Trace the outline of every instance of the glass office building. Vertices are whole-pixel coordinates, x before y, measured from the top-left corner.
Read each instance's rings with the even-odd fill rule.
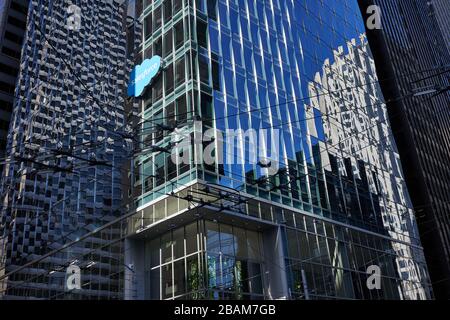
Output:
[[[315,0],[211,0],[176,0],[154,1],[136,1],[136,12],[144,28],[138,63],[155,56],[161,56],[165,66],[141,97],[140,147],[144,150],[134,161],[133,192],[137,214],[129,221],[125,255],[126,264],[134,266],[125,278],[126,299],[427,299],[432,297],[427,270],[412,208],[376,75],[374,64],[364,33],[364,24],[356,0],[323,1]],[[381,267],[381,290],[368,290],[366,269],[372,265]],[[174,137],[175,127],[184,129],[183,135],[194,137],[194,144],[182,149]],[[217,161],[210,163],[196,159],[211,144]],[[267,136],[261,140],[253,141],[249,129],[266,130]],[[172,161],[173,154],[188,156],[189,161]],[[195,138],[207,132],[207,142],[195,143]],[[255,162],[255,154],[265,156]],[[275,163],[278,171],[269,171]]]

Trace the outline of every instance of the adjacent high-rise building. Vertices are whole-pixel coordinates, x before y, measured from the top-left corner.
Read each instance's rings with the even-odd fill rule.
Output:
[[[130,221],[125,249],[125,264],[133,267],[125,270],[125,299],[428,299],[432,297],[427,270],[412,208],[370,50],[364,35],[364,23],[356,0],[322,1],[317,0],[211,1],[166,0],[162,1],[137,1],[136,13],[144,28],[137,65],[150,66],[135,78],[138,83],[159,65],[143,60],[162,58],[162,69],[137,99],[141,104],[140,152],[135,161],[131,194],[135,197],[136,214]],[[372,270],[381,271],[381,287],[375,290],[368,282]]]
[[[7,155],[2,176],[0,218],[1,295],[6,298],[53,299],[73,298],[94,299],[119,299],[123,297],[123,255],[119,229],[111,228],[90,236],[90,232],[123,214],[122,191],[123,178],[128,175],[122,170],[127,158],[126,115],[129,111],[125,102],[128,74],[131,64],[128,58],[134,41],[127,41],[128,36],[134,37],[133,27],[136,23],[127,19],[127,4],[122,1],[93,1],[89,0],[67,1],[32,0],[30,6],[20,66],[17,86],[8,90],[17,97],[12,107],[12,119],[7,141]],[[20,45],[19,36],[10,32],[10,40],[16,43],[14,51],[19,59]],[[81,269],[84,273],[83,283],[76,279],[76,272]],[[77,240],[76,244],[63,251],[54,252]]]
[[[19,69],[22,45],[26,24],[26,20],[28,8],[28,0],[8,0],[0,2],[0,158],[3,159],[5,154],[7,135],[14,99],[15,86]],[[3,161],[0,161],[0,171],[3,167]]]
[[[450,299],[450,186],[449,182],[450,174],[450,94],[449,90],[450,78],[450,62],[448,17],[450,13],[450,2],[437,0],[433,1],[420,0],[414,1],[402,0],[396,1],[364,0],[360,2],[362,11],[366,12],[369,5],[378,5],[381,13],[381,29],[368,30],[368,38],[373,50],[385,98],[389,100],[388,107],[389,116],[399,150],[407,184],[414,206],[435,295],[439,299]],[[397,99],[398,96],[407,96],[403,99]]]

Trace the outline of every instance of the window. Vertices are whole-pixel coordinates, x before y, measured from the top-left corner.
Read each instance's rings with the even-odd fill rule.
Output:
[[[178,98],[176,102],[177,106],[177,122],[180,124],[182,124],[186,122],[187,118],[187,108],[186,99],[185,95],[182,95],[182,96]]]
[[[7,74],[11,76],[16,77],[18,73],[18,69],[11,66],[0,63],[0,72]]]
[[[176,13],[182,9],[183,4],[183,0],[173,0],[173,14],[175,15]]]
[[[167,106],[166,107],[166,121],[167,125],[171,126],[175,125],[175,107],[174,103],[172,103]]]
[[[179,296],[185,293],[186,289],[185,265],[185,264],[184,260],[180,260],[182,261],[178,261],[174,262],[174,280],[173,285],[174,283],[174,296]]]
[[[162,56],[162,37],[159,37],[154,43],[154,51],[153,49],[154,55]]]
[[[212,73],[213,89],[219,91],[220,91],[220,69],[219,64],[218,62],[213,60],[212,63],[211,68],[212,66]]]
[[[146,16],[144,21],[145,35],[145,39],[149,39],[152,34],[152,16],[151,14]]]
[[[195,256],[188,257],[186,261],[187,261],[187,291],[189,292],[193,292],[197,291],[201,289],[200,283],[201,279],[200,274],[198,259],[197,255],[193,255]],[[194,295],[195,299],[196,295]]]
[[[155,125],[164,123],[163,122],[163,116],[162,111],[159,111],[153,118],[153,122]],[[163,136],[163,132],[160,130],[156,130],[156,133],[155,131],[154,136],[155,144],[162,140]],[[160,167],[164,166],[163,165],[162,161],[159,166]]]
[[[149,245],[150,257],[150,265],[152,266],[156,266],[160,264],[160,244],[159,237],[158,239],[152,240]]]
[[[207,5],[208,17],[212,19],[213,20],[217,20],[216,10],[217,6],[217,0],[208,0],[207,3]],[[249,5],[251,5],[250,2]]]
[[[155,165],[155,170],[157,178],[156,179],[156,186],[159,186],[165,183],[166,179],[165,178],[165,172],[164,159],[163,154],[158,154],[156,158],[158,161],[156,162],[161,163],[156,166]],[[163,213],[164,211],[160,212]]]
[[[153,30],[155,31],[162,27],[162,19],[161,6],[160,6],[154,10],[154,25]]]
[[[153,101],[155,102],[162,98],[163,92],[162,80],[162,76],[158,76],[154,82],[153,85],[153,91],[152,89],[153,95]]]
[[[151,58],[152,56],[152,51],[153,53],[152,46],[149,46],[149,47],[145,49],[144,56],[145,59]]]
[[[0,110],[7,111],[7,112],[11,112],[13,107],[13,104],[11,102],[3,101],[5,100],[0,100]]]
[[[175,179],[177,176],[177,169],[176,165],[172,159],[172,156],[169,154],[166,159],[167,175],[167,180],[169,181]]]
[[[26,22],[22,20],[16,18],[12,16],[8,16],[8,23],[17,27],[21,29],[25,29],[26,27]]]
[[[172,17],[172,0],[165,0],[163,4],[164,8],[164,23],[167,23]]]
[[[197,241],[197,223],[195,222],[191,224],[186,226],[186,233],[185,231],[186,237],[186,255],[193,254],[191,253],[197,252],[198,248]]]
[[[199,55],[199,67],[200,77],[200,81],[206,84],[209,84],[209,64],[208,62],[209,58],[202,55]]]
[[[201,113],[202,117],[205,121],[208,119],[212,119],[213,117],[213,111],[212,98],[211,96],[204,93],[202,93],[201,96]]]
[[[169,56],[172,52],[173,48],[172,31],[173,30],[169,30],[164,36],[164,55],[165,57]]]
[[[2,51],[4,54],[16,59],[20,59],[21,54],[20,52],[4,46],[3,48],[2,46]]]
[[[184,228],[180,228],[173,231],[173,249],[174,259],[176,259],[180,258],[184,256]],[[183,269],[183,273],[184,275],[184,271]]]
[[[184,36],[183,19],[176,24],[174,28],[175,36],[175,49],[176,49],[180,48],[183,44],[184,40]]]
[[[165,77],[165,92],[166,96],[172,93],[174,89],[174,81],[173,68],[173,64],[170,64],[167,68],[164,73]]]
[[[207,48],[207,23],[204,22],[200,20],[197,20],[197,41],[199,45],[200,46],[206,48]]]
[[[162,297],[163,299],[172,298],[173,293],[172,264],[169,264],[162,267]]]
[[[8,31],[6,31],[5,34],[5,38],[9,40],[18,44],[22,44],[23,38],[24,37],[19,36]]]
[[[10,8],[18,12],[26,15],[28,12],[28,7],[20,4],[16,2],[12,1],[10,5]]]
[[[184,57],[180,59],[175,63],[175,86],[177,86],[185,82],[185,64]]]
[[[15,89],[15,86],[2,81],[0,81],[0,91],[2,91],[8,93],[13,94]]]

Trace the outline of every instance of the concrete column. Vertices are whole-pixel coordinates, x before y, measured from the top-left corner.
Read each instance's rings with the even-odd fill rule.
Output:
[[[125,300],[144,300],[145,298],[145,241],[133,240],[129,239],[125,239],[125,286],[124,284],[125,293],[124,294]]]

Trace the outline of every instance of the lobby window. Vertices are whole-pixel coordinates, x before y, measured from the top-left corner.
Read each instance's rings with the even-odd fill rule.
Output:
[[[165,299],[172,298],[173,294],[173,287],[172,268],[172,264],[168,264],[163,266],[162,267],[162,299]]]
[[[236,299],[263,298],[262,261],[262,253],[260,235],[259,233],[233,226],[206,221],[205,223],[206,233],[206,240],[208,283],[208,288],[211,290],[208,297],[218,299],[225,299],[229,298]]]
[[[167,233],[160,238],[146,242],[146,257],[150,258],[154,256],[158,258],[145,261],[148,269],[149,269],[146,288],[147,294],[152,299],[171,299],[175,297],[179,297],[197,299],[202,297],[199,291],[203,288],[201,273],[201,264],[199,263],[201,256],[198,251],[197,240],[198,232],[197,221],[184,227],[179,228]],[[161,252],[161,264],[159,261],[159,252]]]

